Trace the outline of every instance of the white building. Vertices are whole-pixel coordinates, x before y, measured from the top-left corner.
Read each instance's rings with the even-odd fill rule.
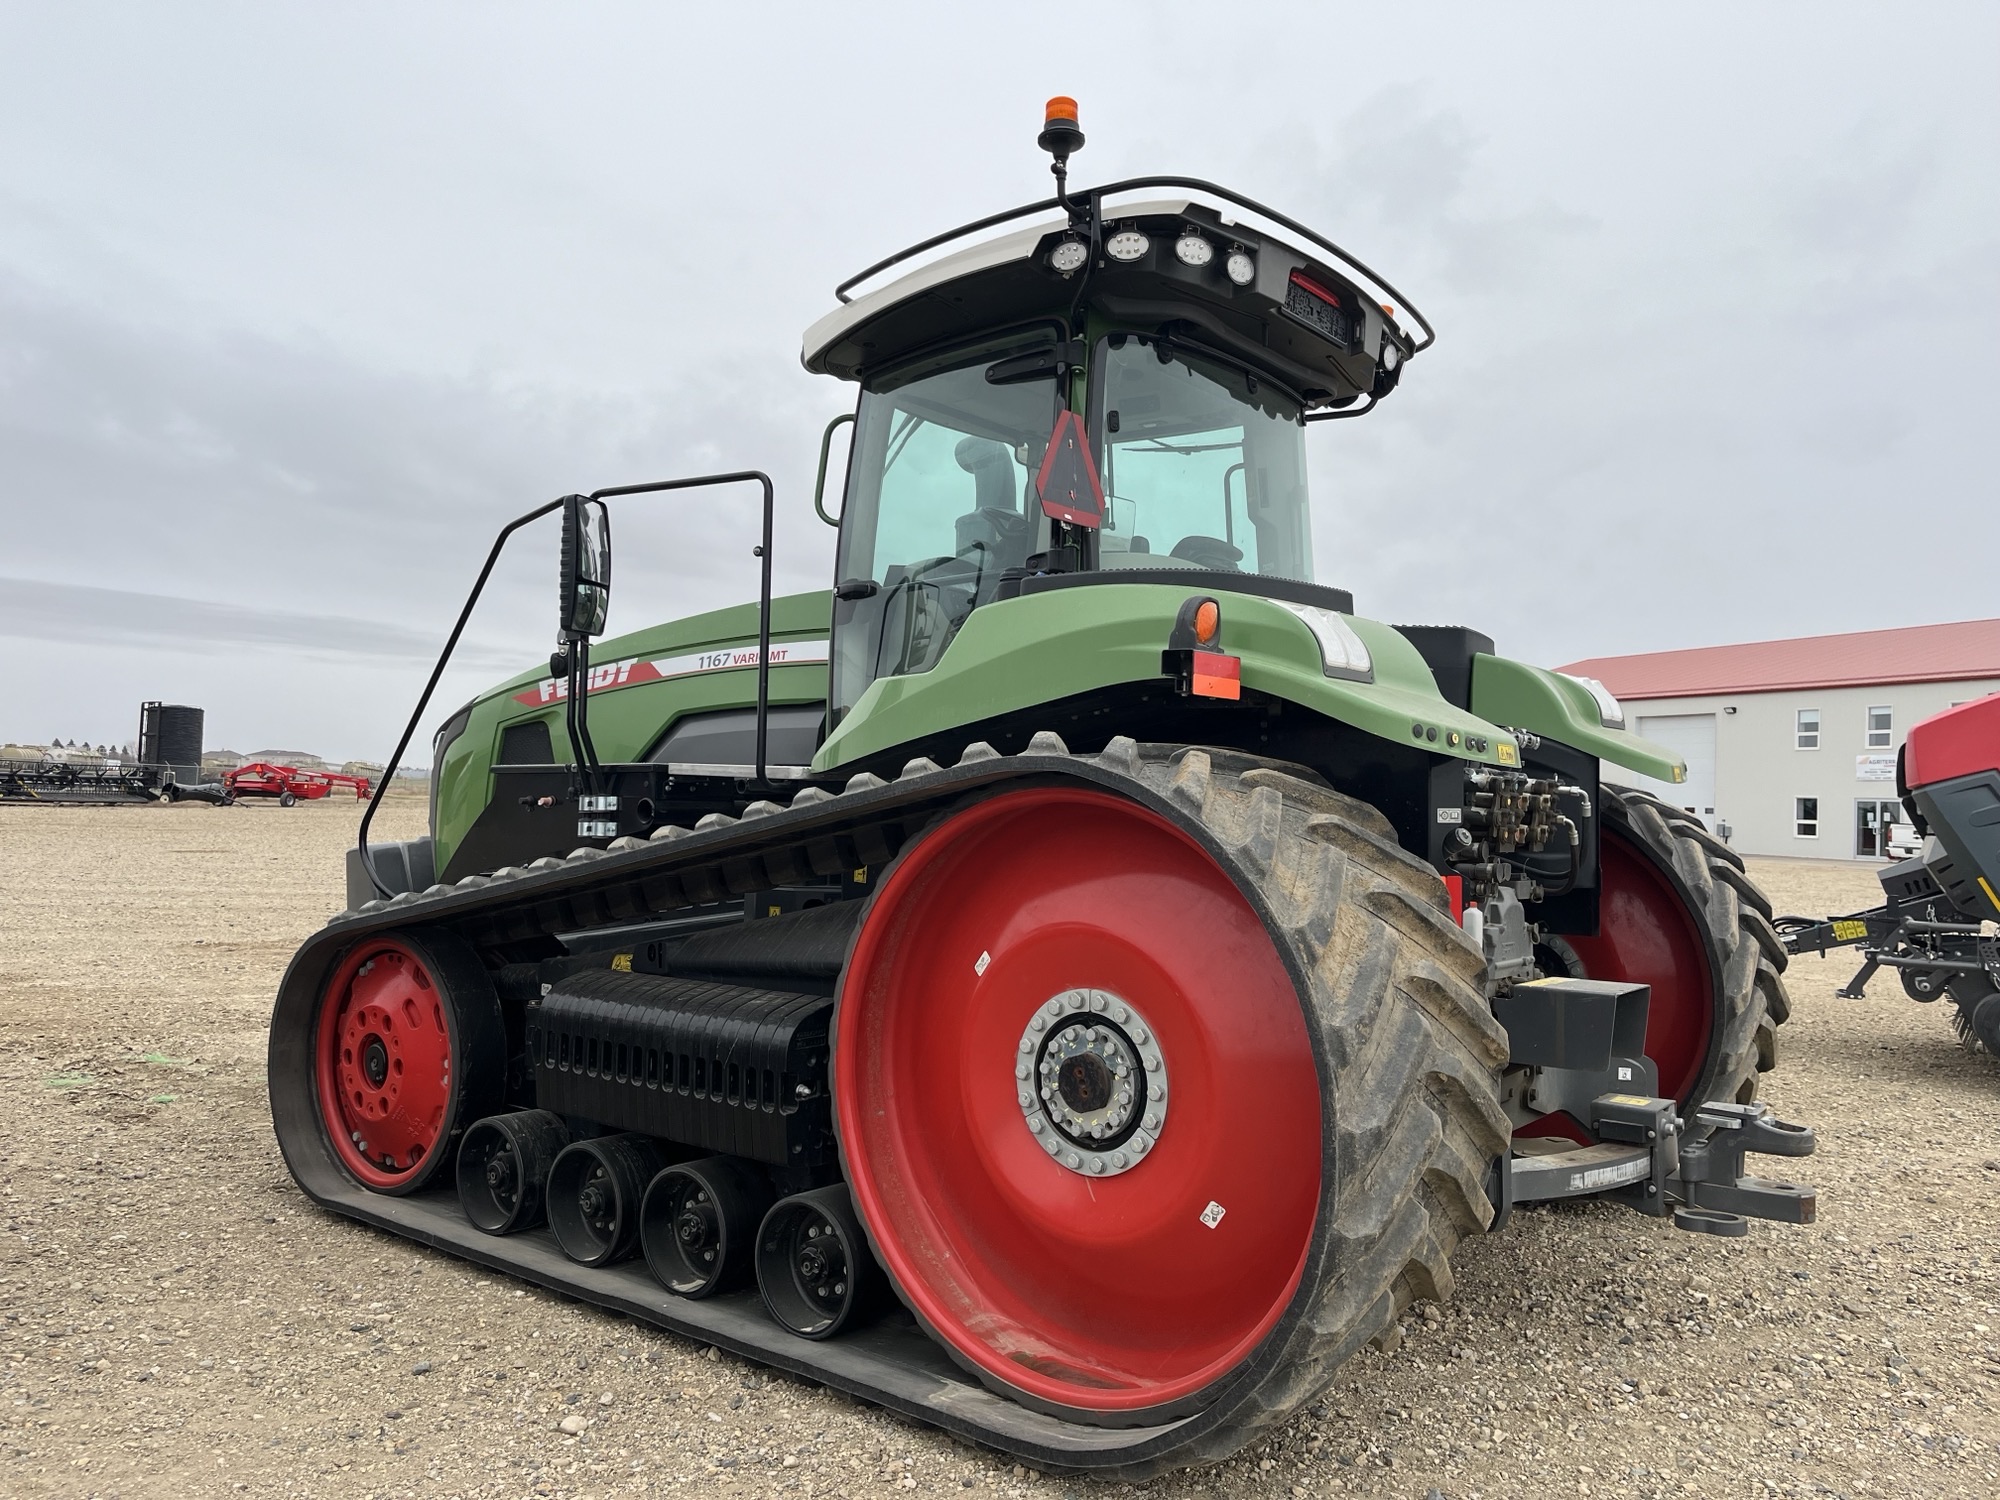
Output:
[[[2000,618],[1956,623],[1584,660],[1560,670],[1600,680],[1623,705],[1629,729],[1674,748],[1687,761],[1688,781],[1679,787],[1606,769],[1607,779],[1629,780],[1695,812],[1743,853],[1871,860],[1884,857],[1884,829],[1896,814],[1895,766],[1898,751],[1911,724],[1953,705],[2000,690]]]

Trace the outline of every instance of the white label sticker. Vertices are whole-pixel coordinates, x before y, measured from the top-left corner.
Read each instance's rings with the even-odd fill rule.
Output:
[[[974,965],[976,976],[983,976],[991,962],[990,953],[986,951],[982,951]]]
[[[1463,809],[1459,807],[1447,807],[1438,807],[1436,814],[1436,822],[1440,825],[1457,825],[1462,823],[1463,817]]]
[[[1618,1080],[1622,1082],[1630,1082],[1633,1078],[1633,1068],[1626,1066],[1620,1066],[1617,1070]]]
[[[1213,1229],[1217,1227],[1227,1211],[1217,1202],[1211,1200],[1200,1214],[1200,1220],[1207,1227]]]
[[[1570,1174],[1569,1189],[1572,1193],[1594,1192],[1625,1184],[1650,1175],[1651,1165],[1649,1158],[1637,1158],[1627,1162]]]

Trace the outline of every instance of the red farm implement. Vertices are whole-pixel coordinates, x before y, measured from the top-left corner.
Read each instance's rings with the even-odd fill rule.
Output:
[[[225,790],[236,798],[255,797],[275,798],[281,806],[290,806],[299,800],[325,799],[338,786],[353,788],[357,800],[366,800],[372,787],[368,779],[330,772],[310,771],[264,762],[252,762],[225,773],[223,780]]]

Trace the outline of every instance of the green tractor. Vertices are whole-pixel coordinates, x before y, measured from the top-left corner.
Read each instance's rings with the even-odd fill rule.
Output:
[[[1377,624],[1315,573],[1304,430],[1387,400],[1433,332],[1388,282],[1303,224],[1214,184],[1164,177],[1070,191],[1075,106],[1055,100],[1040,142],[1054,157],[1056,196],[930,239],[854,277],[804,342],[807,367],[858,385],[843,495],[832,590],[771,598],[772,486],[754,471],[623,487],[541,506],[562,516],[560,649],[449,717],[435,735],[428,838],[350,851],[350,906],[298,951],[272,1018],[269,1084],[277,1134],[298,1183],[324,1207],[862,1397],[1043,1467],[1134,1477],[1225,1456],[1311,1399],[1362,1344],[1393,1345],[1405,1306],[1451,1292],[1453,1249],[1527,1201],[1600,1197],[1708,1234],[1812,1217],[1810,1188],[1744,1176],[1744,1153],[1808,1154],[1814,1137],[1751,1101],[1788,1007],[1768,901],[1692,814],[1604,779],[1606,767],[1677,782],[1681,762],[1633,733],[1601,687],[1503,658],[1473,629]],[[611,591],[608,501],[755,483],[764,513],[761,600],[601,640]]]

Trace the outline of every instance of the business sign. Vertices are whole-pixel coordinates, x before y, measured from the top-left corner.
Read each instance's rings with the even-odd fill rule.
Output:
[[[1856,755],[1856,779],[1863,781],[1895,781],[1897,756],[1893,754],[1864,754]]]

